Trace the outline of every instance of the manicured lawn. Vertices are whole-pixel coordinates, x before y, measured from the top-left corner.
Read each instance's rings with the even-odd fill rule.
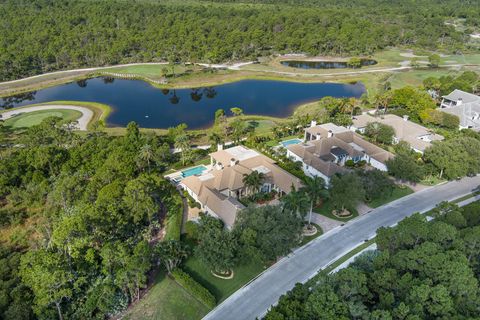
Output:
[[[249,120],[251,121],[247,121],[247,125],[253,125],[255,128],[255,134],[265,134],[270,133],[272,132],[272,128],[276,125],[275,124],[273,121],[269,120]]]
[[[203,264],[196,256],[191,256],[182,267],[187,272],[198,282],[208,289],[215,297],[218,304],[225,299],[264,270],[263,264],[259,262],[254,262],[236,267],[233,269],[235,274],[233,279],[226,280],[215,277],[211,274],[210,269]]]
[[[209,309],[204,305],[193,297],[173,280],[165,276],[163,272],[158,275],[155,283],[146,296],[141,299],[133,308],[128,311],[123,319],[128,320],[145,320],[149,319],[168,320],[177,320],[182,319],[189,320],[200,319],[208,313]]]
[[[330,201],[326,200],[328,201],[324,201],[321,205],[314,208],[314,212],[318,213],[332,219],[339,221],[348,221],[358,216],[358,214],[357,210],[353,210],[352,215],[348,217],[342,218],[336,216],[331,213],[334,209]]]
[[[421,184],[429,186],[433,186],[443,182],[446,182],[446,180],[438,178],[437,176],[430,176],[420,181]]]
[[[413,190],[406,186],[400,187],[401,186],[396,186],[391,195],[387,197],[379,199],[374,200],[366,204],[372,208],[376,208],[385,204],[401,198],[414,192]]]
[[[60,109],[52,109],[50,110],[42,110],[25,113],[11,118],[5,121],[4,125],[14,128],[25,128],[40,124],[43,120],[49,117],[58,117],[68,121],[72,121],[77,119],[81,117],[82,113],[76,110]]]
[[[394,89],[400,88],[408,85],[413,86],[418,86],[422,85],[424,79],[430,77],[434,77],[438,78],[442,76],[451,75],[456,75],[460,72],[443,68],[442,68],[436,69],[420,69],[397,72],[393,73],[391,77],[388,80],[391,84]]]

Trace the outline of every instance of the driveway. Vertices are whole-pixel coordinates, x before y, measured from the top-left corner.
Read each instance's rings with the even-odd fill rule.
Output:
[[[378,228],[384,226],[391,226],[408,216],[416,212],[426,212],[442,201],[450,201],[470,193],[480,185],[480,176],[476,176],[431,187],[405,197],[373,210],[369,213],[352,220],[344,225],[335,229],[299,248],[264,272],[256,279],[236,292],[204,317],[204,319],[233,319],[237,320],[261,318],[267,312],[271,305],[275,304],[281,295],[293,288],[295,284],[299,282],[303,283],[315,275],[318,271],[344,255],[366,240],[374,237]]]

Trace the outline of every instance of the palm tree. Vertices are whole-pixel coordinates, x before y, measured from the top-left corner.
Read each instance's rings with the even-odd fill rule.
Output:
[[[181,153],[182,165],[185,165],[186,161],[190,161],[191,152],[191,148],[189,139],[187,135],[186,134],[182,134],[178,136],[177,136],[175,140],[175,148],[179,149]]]
[[[148,144],[146,144],[141,147],[139,155],[140,160],[141,160],[147,163],[148,170],[150,171],[150,163],[153,157],[153,152],[152,147]]]
[[[281,201],[283,205],[283,210],[292,212],[303,218],[308,210],[310,203],[309,199],[305,192],[297,191],[293,188],[291,192],[283,197],[282,197]]]
[[[216,132],[212,132],[208,137],[210,142],[212,143],[212,146],[216,147],[223,142],[222,136]]]
[[[310,178],[308,177],[304,182],[304,186],[301,190],[305,193],[310,201],[310,208],[308,224],[310,227],[313,209],[314,204],[315,204],[321,199],[327,197],[327,191],[325,188],[325,182],[322,178],[318,177]]]
[[[245,174],[243,177],[243,182],[245,185],[248,191],[252,191],[255,193],[257,193],[262,185],[265,179],[265,174],[257,171],[253,171],[249,174]]]
[[[380,106],[384,108],[384,113],[388,112],[387,111],[388,105],[389,105],[392,98],[392,94],[391,91],[385,91],[387,92],[380,93],[376,95],[375,100],[376,110],[378,113],[378,107]]]

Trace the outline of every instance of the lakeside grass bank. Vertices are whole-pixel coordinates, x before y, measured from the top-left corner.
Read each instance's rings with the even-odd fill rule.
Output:
[[[88,124],[88,128],[92,129],[93,124],[99,121],[106,121],[107,118],[112,111],[112,107],[108,105],[94,102],[72,101],[62,100],[57,101],[52,101],[43,103],[33,104],[15,108],[15,110],[20,110],[28,108],[35,107],[47,106],[56,105],[75,106],[87,108],[93,112],[93,116],[90,120]],[[13,109],[6,109],[0,111],[0,115],[4,112],[10,111]]]
[[[417,78],[424,78],[417,73],[431,73],[425,67],[428,63],[428,55],[416,56],[410,50],[394,48],[378,52],[368,57],[378,62],[378,64],[357,69],[302,69],[289,67],[281,65],[281,61],[294,59],[301,60],[347,60],[352,57],[291,57],[281,56],[264,58],[262,63],[241,66],[235,69],[218,69],[214,70],[197,65],[187,64],[176,64],[173,73],[169,64],[161,63],[135,63],[128,65],[111,66],[65,71],[41,75],[12,82],[0,83],[0,97],[4,97],[37,90],[99,76],[104,72],[136,75],[141,80],[149,82],[156,87],[161,88],[176,89],[219,85],[248,79],[302,82],[331,82],[346,83],[354,81],[362,81],[370,93],[375,93],[378,85],[390,75],[399,73],[403,75],[399,81],[406,77],[406,84],[413,78],[413,83],[418,83]],[[443,66],[433,70],[449,70],[445,65],[460,64],[472,67],[480,65],[480,54],[471,53],[462,55],[445,55],[440,59]],[[408,67],[410,62],[414,57],[421,62],[422,70],[410,69],[388,72],[387,68]],[[170,83],[164,84],[155,83],[157,81],[163,79],[166,75]],[[411,77],[404,75],[413,72]]]

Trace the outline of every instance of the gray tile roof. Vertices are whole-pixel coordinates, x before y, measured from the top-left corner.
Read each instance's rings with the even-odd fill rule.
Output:
[[[476,101],[480,101],[480,97],[470,93],[465,92],[461,90],[455,89],[454,91],[449,94],[445,96],[443,96],[443,98],[451,101],[456,101],[460,99],[465,103],[475,102]]]

